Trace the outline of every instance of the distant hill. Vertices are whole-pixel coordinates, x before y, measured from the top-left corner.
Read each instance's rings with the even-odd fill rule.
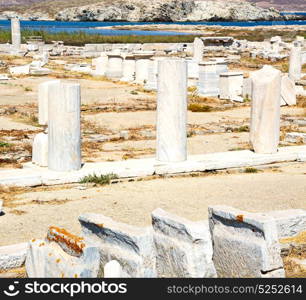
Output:
[[[259,0],[247,0],[250,2],[256,3],[257,5],[265,8],[272,7],[281,11],[306,11],[306,0],[265,0],[267,1]]]
[[[29,12],[41,12],[47,14],[51,17],[55,15],[59,12],[67,8],[78,7],[87,5],[98,4],[110,4],[116,1],[112,0],[0,0],[0,11],[15,11],[20,13]],[[267,1],[259,0],[230,0],[233,1],[247,2],[254,3],[259,6],[265,8],[273,7],[278,10],[283,11],[306,11],[306,0],[265,0]],[[147,0],[136,0],[141,2],[146,3]],[[227,0],[219,0],[215,2],[222,1],[227,2]],[[127,2],[126,0],[122,0],[123,4]],[[205,0],[199,0],[202,1],[207,1]]]

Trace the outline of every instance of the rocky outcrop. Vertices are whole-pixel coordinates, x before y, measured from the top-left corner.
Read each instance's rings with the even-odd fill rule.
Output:
[[[237,1],[208,1],[186,0],[160,0],[149,3],[145,1],[139,1],[135,0],[129,1],[123,1],[117,0],[110,4],[98,4],[64,9],[57,14],[55,18],[61,21],[119,21],[142,22],[156,21],[173,22],[196,21],[214,21],[218,20],[231,21],[235,20],[240,21],[265,20],[280,20],[284,18],[275,9],[262,9],[253,4]]]

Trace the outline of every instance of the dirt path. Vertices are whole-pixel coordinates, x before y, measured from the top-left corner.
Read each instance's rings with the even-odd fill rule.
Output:
[[[78,221],[78,216],[86,212],[100,213],[126,223],[142,226],[150,224],[150,212],[159,207],[169,211],[193,220],[207,219],[207,206],[217,204],[223,204],[250,211],[264,211],[294,208],[306,209],[306,162],[282,167],[280,172],[269,172],[250,174],[212,175],[205,177],[195,177],[164,179],[124,183],[101,187],[89,187],[84,190],[77,186],[61,189],[57,188],[45,191],[38,189],[28,189],[28,192],[19,194],[16,199],[8,197],[4,204],[5,215],[0,217],[0,245],[7,245],[26,241],[32,238],[44,237],[49,226],[54,225],[65,228],[73,233],[80,234],[80,227]]]

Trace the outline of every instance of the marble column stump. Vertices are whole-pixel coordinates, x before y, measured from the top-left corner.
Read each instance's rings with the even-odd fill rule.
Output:
[[[54,82],[49,88],[48,122],[48,166],[50,170],[59,171],[66,171],[79,170],[81,167],[81,141],[80,118],[80,105],[81,103],[80,84],[71,82]]]
[[[187,160],[187,74],[187,64],[184,60],[178,59],[166,59],[158,62],[158,88],[157,111],[157,150],[156,157],[159,162],[179,162]]]
[[[281,92],[281,72],[273,67],[265,65],[262,69],[251,74],[252,86],[251,124],[250,129],[250,142],[253,149],[256,153],[267,154],[277,153],[280,135],[280,114]]]

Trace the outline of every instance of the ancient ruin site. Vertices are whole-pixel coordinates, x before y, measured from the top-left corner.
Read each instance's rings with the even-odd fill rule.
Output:
[[[21,19],[13,16],[10,20],[10,40],[0,44],[0,277],[124,278],[129,277],[162,278],[166,277],[203,278],[232,277],[239,278],[306,277],[306,26],[238,27],[225,28],[220,26],[159,24],[133,25],[140,30],[185,32],[178,41],[148,42],[100,42],[77,45],[59,39],[51,41],[42,36],[24,36]],[[132,30],[130,25],[121,24],[116,30]]]

